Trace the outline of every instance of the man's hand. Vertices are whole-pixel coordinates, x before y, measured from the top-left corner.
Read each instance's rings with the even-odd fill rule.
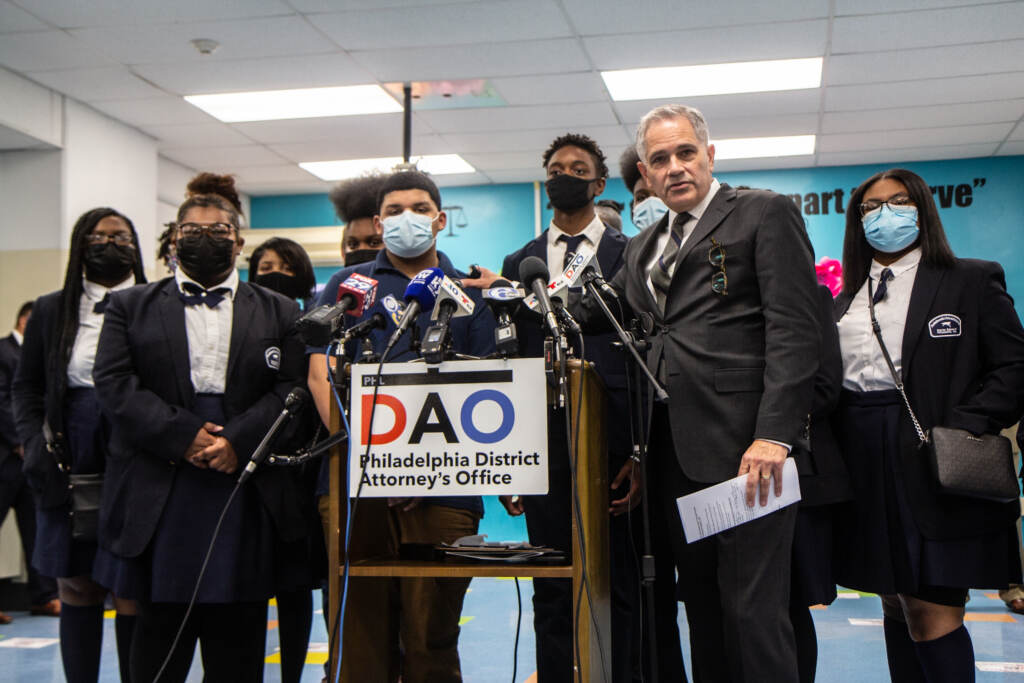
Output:
[[[612,516],[618,516],[634,509],[640,502],[642,494],[641,490],[642,482],[639,476],[634,476],[634,468],[636,464],[635,460],[629,459],[623,465],[611,484],[611,489],[617,490],[628,477],[630,484],[624,497],[611,501],[609,511]]]
[[[186,450],[184,457],[191,464],[202,469],[207,469],[208,465],[206,459],[201,456],[202,451],[215,443],[215,434],[221,431],[222,427],[210,422],[206,422],[199,430],[192,442]]]
[[[222,473],[229,474],[234,473],[238,467],[238,459],[233,447],[227,439],[219,436],[214,436],[214,443],[201,451],[197,457],[201,458],[206,461],[208,467]]]
[[[422,497],[389,497],[387,500],[388,506],[392,508],[401,506],[401,512],[408,512],[419,506],[422,500]]]
[[[764,440],[755,440],[744,454],[739,468],[738,475],[747,475],[746,488],[746,502],[749,507],[754,507],[758,489],[760,497],[760,505],[766,506],[770,481],[774,476],[775,482],[774,487],[776,496],[780,496],[782,492],[782,469],[789,452],[784,446]]]
[[[13,451],[18,457],[20,459],[24,459],[24,446],[21,444],[17,444],[19,445],[14,446]]]
[[[480,278],[466,278],[461,280],[462,288],[468,288],[487,289],[491,288],[493,284],[496,280],[500,279],[500,275],[481,266],[475,266],[480,272]]]
[[[510,516],[520,516],[525,512],[521,496],[502,495],[498,498]]]

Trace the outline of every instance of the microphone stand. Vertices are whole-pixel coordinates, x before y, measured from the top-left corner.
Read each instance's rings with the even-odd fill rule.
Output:
[[[642,401],[642,392],[638,389],[636,399],[630,396],[631,420],[639,429],[633,445],[634,472],[640,477],[642,486],[641,505],[643,543],[640,572],[646,606],[644,610],[647,620],[648,633],[647,652],[652,681],[658,681],[657,642],[657,622],[655,614],[655,561],[652,548],[647,467],[647,443]],[[639,340],[631,333],[624,330],[601,296],[594,279],[584,275],[584,283],[588,293],[592,296],[618,336],[623,348],[629,352],[636,366],[640,368],[657,398],[663,401],[669,398],[668,393],[649,369],[639,354],[641,343],[646,351],[646,343]]]

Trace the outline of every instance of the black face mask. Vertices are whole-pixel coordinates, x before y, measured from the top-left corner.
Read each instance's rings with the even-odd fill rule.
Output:
[[[302,291],[297,277],[278,271],[273,271],[256,275],[253,281],[257,284],[272,290],[293,299],[301,299],[309,295],[309,291]]]
[[[136,257],[135,249],[108,242],[104,244],[93,244],[88,246],[83,258],[85,269],[86,278],[91,281],[121,282],[131,273]]]
[[[195,237],[185,237],[178,240],[176,244],[176,253],[178,263],[188,275],[202,284],[211,278],[224,273],[231,269],[234,264],[234,250],[235,244],[234,240],[213,238],[206,234]]]
[[[347,252],[344,259],[344,267],[348,267],[375,260],[380,250],[378,249],[359,249]]]
[[[546,190],[551,203],[558,210],[569,213],[579,210],[593,200],[589,193],[590,184],[596,180],[579,178],[565,174],[559,174],[546,181]]]

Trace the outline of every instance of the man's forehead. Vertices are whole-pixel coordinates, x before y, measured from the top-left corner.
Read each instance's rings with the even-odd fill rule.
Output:
[[[675,117],[673,118],[659,120],[651,124],[645,132],[645,140],[649,145],[663,145],[667,144],[676,145],[689,143],[700,146],[700,142],[697,137],[692,125],[686,117]]]
[[[395,206],[413,206],[423,203],[427,203],[436,208],[430,194],[425,190],[417,188],[413,189],[397,190],[387,193],[383,198],[382,207]]]
[[[568,165],[581,161],[588,164],[592,164],[593,160],[591,153],[584,149],[575,145],[567,145],[560,148],[553,154],[548,163],[549,167],[555,164]]]

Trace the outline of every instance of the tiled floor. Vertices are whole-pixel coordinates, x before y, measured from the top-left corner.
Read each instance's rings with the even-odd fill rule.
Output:
[[[878,598],[845,591],[833,605],[813,612],[818,632],[819,646],[818,682],[881,681],[888,680]],[[466,598],[460,649],[466,683],[510,681],[512,674],[513,642],[517,613],[514,581],[506,579],[475,579]],[[973,639],[978,663],[977,680],[982,683],[1001,681],[1024,683],[1024,617],[1008,613],[996,594],[990,591],[972,591],[967,623]],[[14,612],[15,623],[0,627],[0,680],[21,683],[56,683],[63,680],[57,638],[57,619]],[[534,644],[532,628],[531,585],[528,580],[519,581],[523,599],[522,630],[519,649],[517,683],[528,682],[533,672]],[[326,648],[326,631],[319,613],[315,618],[304,683],[320,681]],[[106,621],[102,683],[118,682],[112,618]],[[268,631],[266,677],[268,683],[279,681],[276,628]],[[1015,674],[992,671],[1005,664],[1016,664]],[[195,666],[189,681],[201,682],[199,667]],[[276,625],[276,608],[270,607],[271,627]],[[681,629],[686,639],[685,622],[681,620]]]

